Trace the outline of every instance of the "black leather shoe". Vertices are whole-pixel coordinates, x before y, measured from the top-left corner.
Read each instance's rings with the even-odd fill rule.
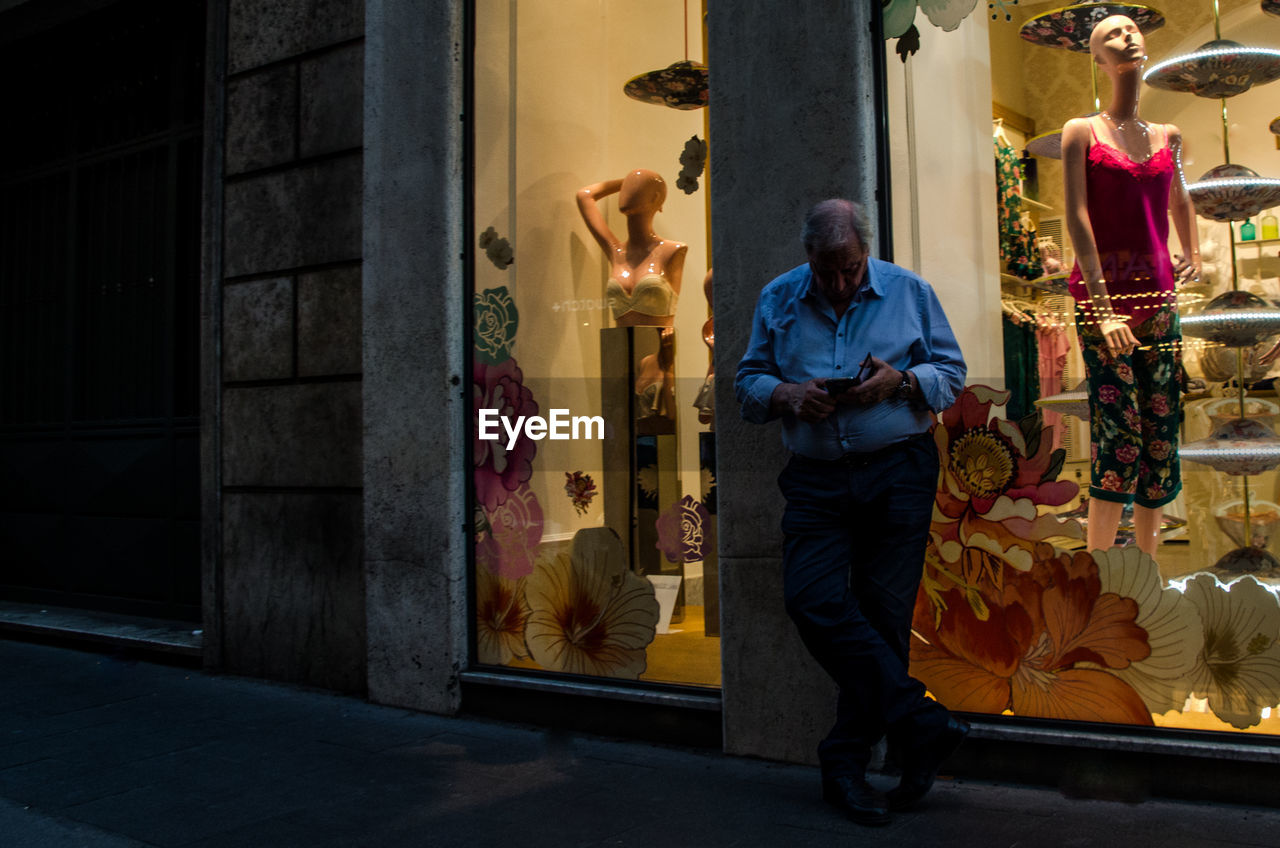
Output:
[[[885,796],[869,784],[865,779],[849,776],[823,778],[823,797],[825,801],[840,810],[847,817],[858,824],[870,826],[880,826],[889,824],[891,820]]]
[[[931,788],[943,763],[955,752],[969,732],[969,724],[954,717],[949,717],[947,723],[934,735],[914,746],[905,753],[902,778],[898,786],[886,793],[890,810],[902,811],[910,808],[926,795]]]

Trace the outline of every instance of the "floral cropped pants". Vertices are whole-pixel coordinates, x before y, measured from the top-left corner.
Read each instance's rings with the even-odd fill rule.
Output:
[[[1091,445],[1091,496],[1103,500],[1156,508],[1171,502],[1181,489],[1178,437],[1180,413],[1181,336],[1176,307],[1168,304],[1132,328],[1140,346],[1128,355],[1113,355],[1096,326],[1078,306],[1076,322],[1088,379]]]

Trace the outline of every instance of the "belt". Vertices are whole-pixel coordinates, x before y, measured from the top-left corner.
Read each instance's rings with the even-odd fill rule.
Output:
[[[931,438],[931,431],[924,431],[872,451],[860,452],[849,452],[835,458],[827,459],[815,459],[799,454],[793,454],[793,459],[804,464],[829,466],[836,465],[851,467],[864,467],[898,452],[903,447]]]

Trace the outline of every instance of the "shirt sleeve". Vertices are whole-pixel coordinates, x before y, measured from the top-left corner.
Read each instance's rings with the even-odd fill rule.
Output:
[[[752,330],[747,349],[738,367],[735,383],[735,390],[742,418],[749,422],[763,424],[778,416],[771,414],[771,398],[776,387],[783,382],[775,356],[767,318],[770,311],[767,305],[768,295],[766,291],[758,300],[753,318]]]
[[[931,410],[939,413],[951,406],[964,387],[967,370],[959,345],[933,288],[926,283],[920,287],[920,311],[923,330],[921,344],[923,349],[918,361],[910,366],[917,379],[925,400]]]

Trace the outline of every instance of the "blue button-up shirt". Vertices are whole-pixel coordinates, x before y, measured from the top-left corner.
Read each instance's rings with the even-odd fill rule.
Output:
[[[774,417],[769,406],[774,389],[782,382],[803,383],[812,378],[853,377],[869,352],[896,369],[913,371],[929,410],[939,412],[950,406],[963,388],[966,369],[959,346],[931,285],[919,276],[890,263],[869,258],[866,277],[845,313],[839,317],[816,283],[807,262],[778,277],[763,289],[756,307],[748,350],[739,364],[735,386],[743,419],[762,424]],[[846,453],[872,451],[928,430],[933,421],[929,411],[906,400],[892,398],[870,405],[840,404],[835,412],[820,422],[805,422],[791,415],[781,415],[784,444],[793,452],[814,459],[835,459]]]

